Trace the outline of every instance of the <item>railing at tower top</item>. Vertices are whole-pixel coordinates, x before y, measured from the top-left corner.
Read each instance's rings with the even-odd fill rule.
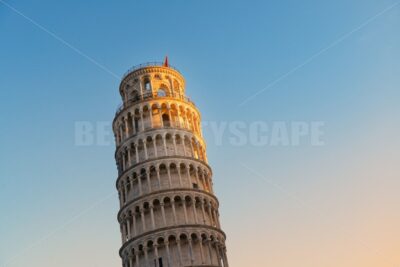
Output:
[[[144,67],[155,66],[160,66],[165,67],[165,64],[162,62],[148,62],[144,63],[141,64],[137,65],[136,65],[132,67],[122,76],[122,80],[126,78],[129,74],[139,69]],[[169,68],[173,69],[179,73],[181,72],[176,68],[174,66],[168,65],[168,69]]]
[[[152,92],[148,92],[141,95],[137,95],[137,98],[129,100],[128,102],[119,104],[116,111],[116,115],[120,113],[125,107],[129,106],[134,103],[140,101],[154,98],[171,97],[176,98],[180,100],[183,100],[189,103],[194,106],[195,106],[194,102],[188,97],[183,95],[175,94],[168,94],[164,96],[160,96]]]

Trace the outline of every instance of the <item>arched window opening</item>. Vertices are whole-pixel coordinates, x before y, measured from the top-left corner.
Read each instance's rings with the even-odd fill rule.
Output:
[[[180,88],[179,84],[177,80],[174,80],[173,85],[175,91],[179,93],[180,89]]]
[[[169,114],[163,114],[162,117],[164,127],[170,127],[170,119],[168,115]]]
[[[133,90],[131,94],[131,98],[134,102],[135,101],[141,100],[140,99],[138,91],[134,90],[134,92]]]
[[[134,122],[134,127],[136,130],[136,132],[139,131],[139,120],[135,115]]]
[[[159,97],[163,97],[167,96],[167,93],[165,89],[164,88],[160,88],[157,93],[158,98]]]
[[[144,82],[144,87],[146,91],[151,90],[151,84],[149,79],[146,79]]]

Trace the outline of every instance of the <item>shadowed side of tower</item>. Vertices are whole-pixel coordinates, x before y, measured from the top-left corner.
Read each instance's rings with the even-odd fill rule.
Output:
[[[133,68],[124,75],[119,89],[123,103],[117,111],[113,124],[113,129],[117,145],[115,155],[118,171],[118,177],[116,183],[120,201],[120,209],[118,216],[121,230],[122,242],[120,253],[124,267],[199,267],[228,266],[225,243],[226,237],[219,224],[219,203],[213,192],[211,167],[207,164],[206,146],[203,139],[200,125],[201,119],[200,112],[185,94],[185,82],[183,76],[175,69],[165,63],[148,63]]]

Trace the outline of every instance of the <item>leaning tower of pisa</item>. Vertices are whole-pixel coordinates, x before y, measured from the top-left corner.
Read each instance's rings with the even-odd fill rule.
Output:
[[[122,239],[122,246],[119,252],[122,259],[123,267],[203,267],[228,266],[225,243],[225,235],[220,226],[218,209],[219,203],[213,192],[212,171],[207,162],[206,147],[200,127],[201,114],[194,104],[185,94],[185,81],[179,71],[165,63],[145,63],[130,69],[124,76],[119,88],[123,103],[117,111],[113,124],[116,142],[115,156],[118,170],[116,185],[119,193],[120,209],[118,216]]]

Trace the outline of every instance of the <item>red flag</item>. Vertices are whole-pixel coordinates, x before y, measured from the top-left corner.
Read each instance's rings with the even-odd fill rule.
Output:
[[[164,61],[163,66],[168,67],[169,67],[168,58],[168,56],[166,56]]]

